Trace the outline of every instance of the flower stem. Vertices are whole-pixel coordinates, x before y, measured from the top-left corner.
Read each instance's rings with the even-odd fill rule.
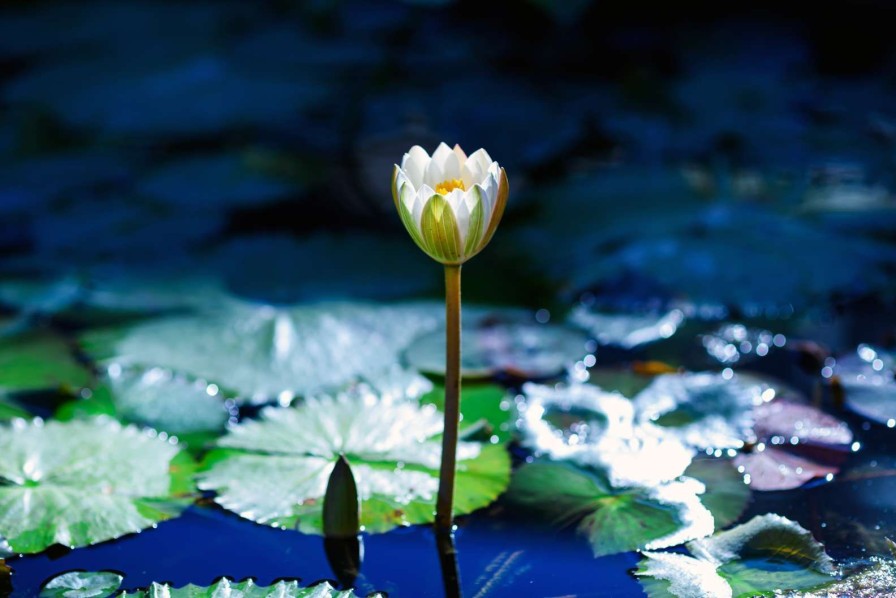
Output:
[[[445,265],[446,296],[446,360],[445,383],[444,421],[440,478],[436,509],[436,527],[440,530],[448,530],[452,529],[454,491],[460,407],[461,309],[461,265]]]

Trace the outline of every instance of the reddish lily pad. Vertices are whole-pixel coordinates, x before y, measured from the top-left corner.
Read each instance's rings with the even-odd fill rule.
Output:
[[[801,486],[812,479],[836,474],[840,469],[834,465],[824,465],[781,449],[767,446],[762,450],[755,450],[751,452],[738,454],[734,459],[734,463],[743,474],[745,480],[753,490],[763,491],[790,490]]]
[[[792,444],[795,438],[798,444],[805,443],[826,446],[849,446],[853,439],[853,434],[846,423],[810,405],[787,400],[779,400],[759,405],[754,410],[756,437],[767,438],[782,437]]]
[[[796,488],[814,478],[829,477],[839,472],[838,463],[849,450],[854,436],[846,423],[810,405],[789,399],[780,399],[758,405],[754,410],[756,436],[760,440],[751,452],[742,453],[735,457],[735,463],[754,490],[786,490]]]

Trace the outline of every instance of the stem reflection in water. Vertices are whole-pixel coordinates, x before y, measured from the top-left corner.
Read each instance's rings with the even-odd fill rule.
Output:
[[[460,575],[457,562],[457,553],[453,533],[450,531],[437,528],[436,535],[436,543],[438,551],[443,583],[445,598],[462,598],[460,580]]]

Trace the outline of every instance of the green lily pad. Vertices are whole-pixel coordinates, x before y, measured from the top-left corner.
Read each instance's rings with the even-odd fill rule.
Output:
[[[589,538],[595,557],[635,550],[672,546],[713,532],[713,519],[711,514],[700,502],[699,495],[703,490],[703,485],[692,479],[684,479],[650,487],[613,488],[605,476],[599,471],[580,468],[568,463],[556,462],[535,462],[525,465],[514,473],[507,496],[510,502],[544,514],[555,524],[562,525],[577,523],[577,531]]]
[[[197,381],[190,381],[169,371],[156,368],[148,370],[120,370],[114,363],[112,369],[103,379],[103,384],[91,392],[87,397],[75,399],[61,406],[56,414],[56,418],[64,421],[98,415],[107,415],[122,421],[147,426],[174,437],[193,448],[199,447],[223,433],[227,423],[236,417],[237,410],[232,401],[225,399],[218,387]]]
[[[154,583],[146,590],[122,594],[123,596],[137,598],[217,598],[227,596],[246,598],[357,598],[357,594],[350,590],[336,590],[329,583],[325,582],[306,588],[300,587],[296,581],[280,581],[271,586],[258,586],[251,579],[241,582],[236,582],[224,578],[208,587],[204,587],[193,585],[188,585],[181,588],[174,588],[167,584]],[[366,598],[382,598],[382,594],[374,593]]]
[[[335,390],[360,379],[375,382],[379,376],[390,373],[402,350],[420,333],[434,329],[444,317],[442,305],[422,303],[379,306],[359,303],[329,303],[297,307],[280,307],[238,304],[208,313],[165,318],[99,333],[89,333],[82,338],[84,349],[107,365],[158,367],[208,382],[237,395],[238,400],[266,401],[276,397],[285,402],[297,395],[303,396]]]
[[[0,465],[0,531],[16,553],[39,552],[56,543],[71,547],[84,546],[140,531],[176,514],[189,502],[179,497],[191,492],[192,461],[175,446],[151,434],[106,418],[67,422],[15,421],[10,425],[0,426],[0,452],[5,456]]]
[[[512,433],[512,404],[504,388],[493,384],[463,384],[461,392],[461,411],[460,436],[465,437],[487,438],[493,443],[510,441]],[[436,386],[433,390],[421,397],[421,402],[434,405],[441,411],[444,407],[444,387]]]
[[[151,369],[143,372],[117,371],[111,372],[105,381],[113,398],[118,414],[127,421],[147,425],[177,435],[207,432],[223,432],[225,426],[232,416],[219,389],[214,385],[189,380],[163,369]]]
[[[271,598],[275,596],[281,598],[354,598],[358,596],[351,590],[337,590],[325,582],[306,588],[300,587],[296,581],[288,580],[281,580],[270,586],[260,586],[250,579],[240,582],[236,582],[223,578],[210,586],[204,587],[191,584],[180,588],[175,588],[167,584],[157,583],[151,584],[148,589],[131,592],[122,592],[119,596],[137,598],[215,598],[225,596],[238,596],[242,598]],[[57,576],[44,585],[40,595],[41,598],[72,598],[103,597],[112,595],[120,588],[123,578],[117,573],[104,571],[100,572],[90,572],[76,571]],[[382,594],[374,593],[367,598],[377,598]]]
[[[86,571],[72,571],[55,577],[46,583],[41,589],[40,598],[104,598],[114,594],[121,586],[123,578],[120,574],[109,571],[90,572]]]
[[[248,421],[232,427],[230,431],[207,456],[199,480],[200,489],[217,491],[216,503],[258,523],[322,534],[322,501],[330,473],[340,453],[345,455],[355,476],[361,503],[361,525],[369,532],[383,532],[396,526],[432,522],[438,482],[443,416],[433,405],[422,405],[412,400],[391,400],[360,389],[352,394],[311,398],[294,408],[265,408],[259,421]],[[465,514],[488,505],[508,486],[510,471],[509,457],[502,446],[463,442],[458,445],[458,465],[455,496],[455,514]]]
[[[645,590],[651,598],[673,596],[688,598],[699,596],[731,596],[737,598],[770,594],[779,590],[793,590],[816,587],[830,582],[835,572],[833,564],[822,545],[814,540],[810,533],[796,523],[778,515],[770,514],[755,517],[746,523],[708,537],[688,542],[687,547],[692,555],[646,552],[636,572],[641,579]]]
[[[708,458],[694,460],[685,471],[684,475],[695,479],[705,484],[706,490],[701,496],[701,502],[713,514],[716,529],[721,529],[736,521],[744,511],[750,498],[750,487],[744,482],[744,477],[729,459]]]
[[[47,390],[59,388],[73,390],[88,386],[91,382],[90,372],[75,360],[69,348],[62,339],[49,333],[42,332],[19,336],[0,337],[0,391],[11,393]]]

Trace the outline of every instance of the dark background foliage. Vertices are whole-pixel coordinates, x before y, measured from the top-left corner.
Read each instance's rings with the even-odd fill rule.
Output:
[[[893,50],[886,3],[791,5],[752,3],[749,7],[690,2],[647,8],[616,2],[281,1],[261,3],[219,2],[14,2],[5,4],[0,29],[0,135],[3,268],[10,276],[47,279],[74,274],[89,282],[98,272],[213,271],[241,294],[274,301],[312,298],[299,284],[335,263],[341,288],[322,287],[319,295],[394,295],[351,288],[353,277],[363,278],[362,255],[381,255],[382,269],[395,272],[413,263],[425,279],[425,260],[407,243],[384,250],[378,241],[406,241],[391,208],[389,169],[413,143],[432,149],[439,140],[487,150],[509,170],[513,191],[510,210],[494,247],[471,265],[470,286],[478,299],[538,305],[564,305],[586,288],[621,290],[625,300],[675,296],[733,304],[800,304],[802,298],[879,297],[892,266],[891,233],[878,216],[892,224]],[[808,260],[832,228],[837,238],[829,258],[848,261],[855,276],[826,277],[796,261],[791,272],[805,271],[810,285],[769,297],[751,281],[778,277],[754,251],[781,241],[785,262],[803,250]],[[793,232],[788,223],[812,190],[836,195],[844,186],[880,196],[873,215],[847,225],[814,219]],[[717,248],[738,242],[749,246],[719,259],[719,267],[739,274],[681,283]],[[769,227],[764,237],[755,230],[735,242],[732,229],[712,229],[720,218]],[[338,254],[343,239],[371,233],[350,256]],[[707,236],[694,258],[679,241]],[[438,292],[438,276],[432,275],[420,292]],[[685,212],[691,220],[679,226],[669,224]],[[617,216],[627,214],[638,221],[622,226]],[[713,284],[746,288],[718,293]],[[662,236],[666,250],[649,245]]]

